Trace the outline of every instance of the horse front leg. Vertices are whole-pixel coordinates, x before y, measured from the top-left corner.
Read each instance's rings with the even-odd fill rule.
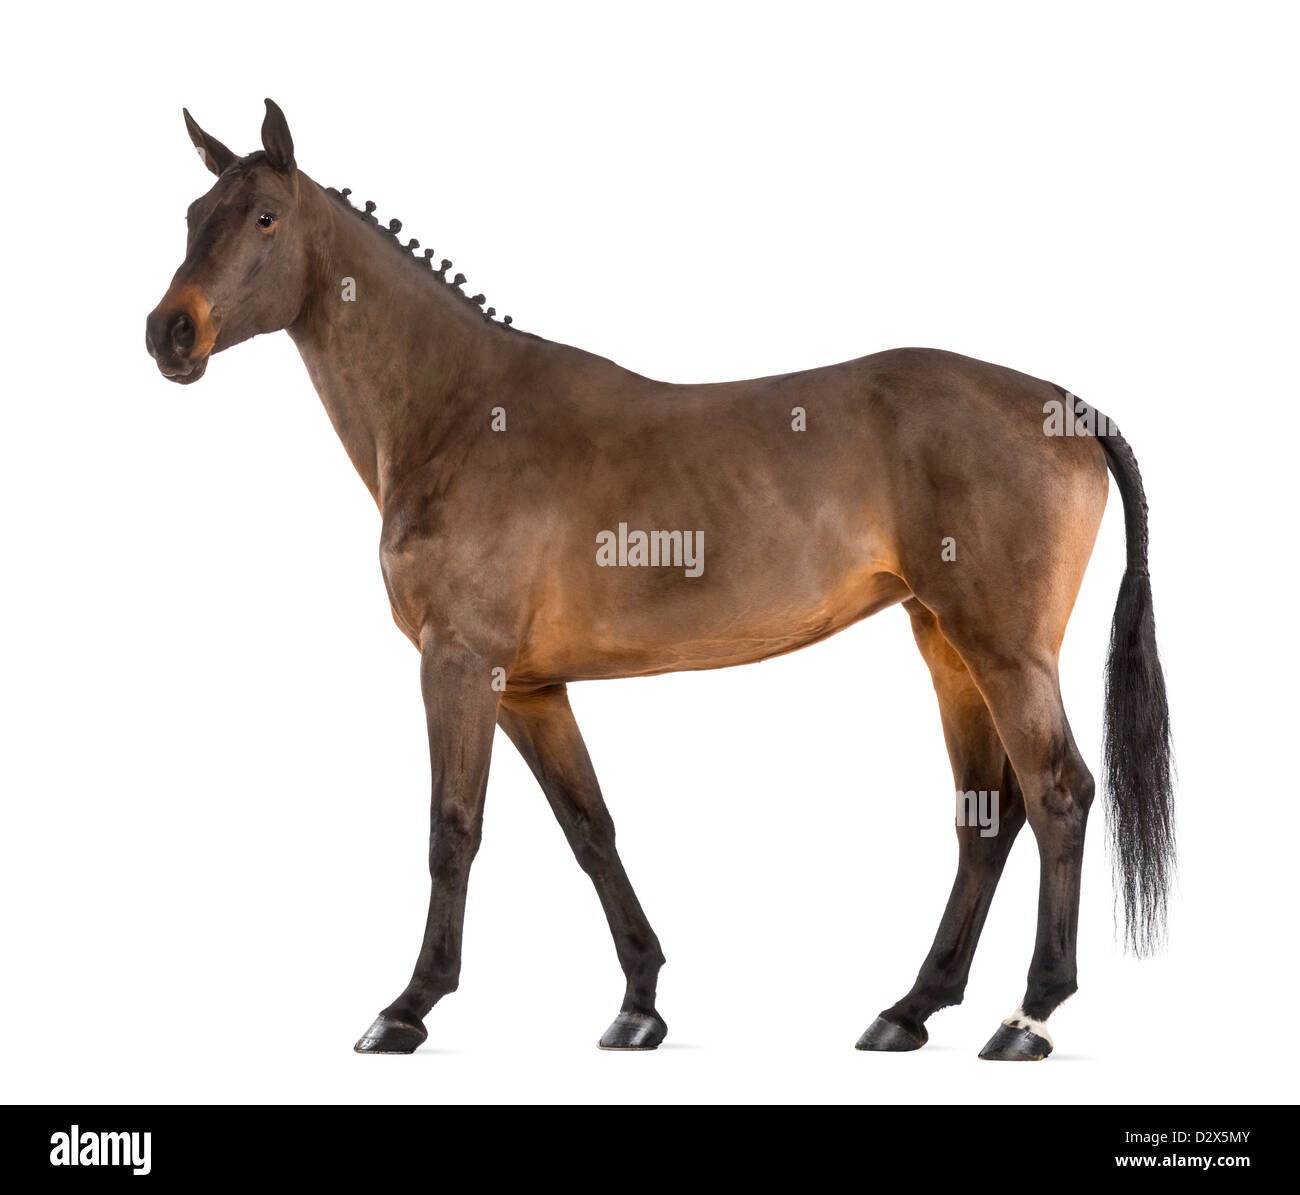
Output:
[[[649,1050],[659,1046],[668,1029],[655,1007],[657,976],[665,960],[658,940],[645,915],[615,847],[615,831],[563,684],[525,695],[504,697],[500,709],[500,722],[537,778],[581,868],[590,876],[604,911],[627,982],[621,1012],[599,1041],[600,1048],[611,1050]]]
[[[492,668],[473,653],[425,635],[421,652],[421,682],[428,724],[432,778],[430,849],[431,897],[423,940],[411,980],[400,996],[385,1008],[354,1047],[358,1053],[411,1053],[428,1037],[422,1021],[437,1001],[458,987],[465,902],[469,871],[481,839],[483,810],[500,695],[492,687]]]

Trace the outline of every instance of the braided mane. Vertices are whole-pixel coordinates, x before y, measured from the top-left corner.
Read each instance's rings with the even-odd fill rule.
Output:
[[[449,279],[447,273],[453,263],[444,257],[436,269],[433,261],[434,249],[426,248],[421,256],[415,256],[420,242],[412,237],[404,246],[398,237],[403,222],[394,218],[384,226],[374,214],[376,206],[375,201],[366,201],[363,209],[356,208],[350,201],[351,188],[337,189],[330,187],[324,190],[331,198],[340,203],[354,215],[374,227],[381,233],[390,238],[397,247],[404,250],[412,263],[427,269],[431,277],[443,283],[464,302],[475,306],[485,320],[523,336],[533,335],[514,327],[512,317],[507,315],[497,322],[495,307],[484,307],[486,299],[484,294],[468,295],[461,289],[466,280],[464,273],[457,273]]]

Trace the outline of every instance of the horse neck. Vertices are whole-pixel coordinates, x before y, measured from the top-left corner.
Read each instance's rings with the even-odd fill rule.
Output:
[[[385,232],[358,217],[304,176],[300,203],[312,241],[312,275],[301,314],[289,330],[340,439],[379,508],[408,470],[425,464],[440,450],[451,450],[454,442],[487,417],[494,383],[531,341],[490,321],[449,286],[425,272]],[[346,279],[352,279],[353,300],[345,300]]]

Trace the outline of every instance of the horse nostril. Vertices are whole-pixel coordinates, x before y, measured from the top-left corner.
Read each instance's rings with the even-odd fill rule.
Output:
[[[191,318],[185,312],[179,312],[173,319],[170,330],[170,338],[173,349],[182,354],[187,354],[194,346],[196,338],[195,326]]]
[[[156,359],[171,352],[170,343],[169,321],[166,314],[156,309],[147,316],[146,325],[146,347],[149,354]]]

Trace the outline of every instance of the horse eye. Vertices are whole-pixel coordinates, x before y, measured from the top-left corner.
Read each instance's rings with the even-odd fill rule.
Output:
[[[276,222],[276,217],[273,213],[267,212],[262,212],[257,218],[256,222],[258,227],[262,229],[268,229]]]

